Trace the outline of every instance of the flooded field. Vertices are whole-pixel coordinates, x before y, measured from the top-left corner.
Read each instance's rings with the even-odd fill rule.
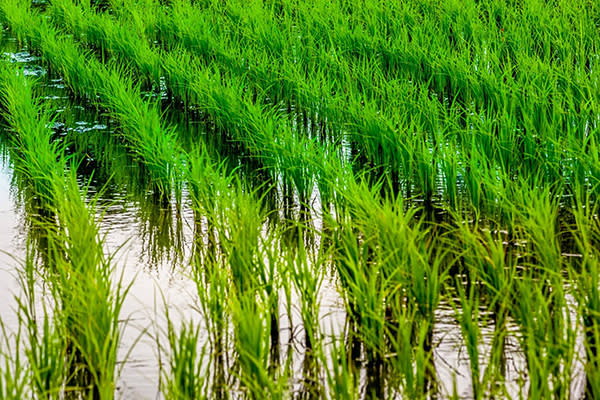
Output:
[[[600,99],[599,76],[600,8],[582,0],[572,3],[529,0],[518,6],[508,2],[359,1],[143,1],[7,0],[0,3],[0,105],[0,319],[0,399],[128,399],[375,399],[600,398],[600,222],[598,218]]]

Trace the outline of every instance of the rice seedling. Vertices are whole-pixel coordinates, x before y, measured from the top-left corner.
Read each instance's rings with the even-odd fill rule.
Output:
[[[319,328],[319,311],[320,307],[319,296],[323,278],[323,273],[320,269],[323,263],[323,260],[310,259],[303,245],[299,244],[297,248],[298,253],[289,255],[287,269],[291,279],[300,296],[300,311],[305,331],[305,343],[306,351],[309,352],[319,348],[320,335]]]
[[[84,364],[86,373],[90,373],[91,383],[90,393],[99,398],[112,398],[114,394],[117,369],[117,352],[120,340],[121,325],[119,321],[119,314],[129,287],[123,285],[122,277],[115,281],[111,278],[112,270],[110,259],[105,258],[96,223],[82,224],[82,217],[87,217],[87,221],[93,221],[93,217],[86,205],[71,198],[66,198],[60,208],[60,214],[67,234],[61,232],[60,243],[65,247],[57,248],[57,253],[65,255],[57,260],[57,286],[53,287],[55,295],[61,306],[59,320],[69,334],[69,338],[81,357],[79,361]],[[79,188],[75,180],[71,179],[71,186],[67,188],[71,194],[80,196]],[[96,242],[95,247],[89,247]]]
[[[199,399],[208,398],[207,392],[204,386],[205,382],[203,367],[204,355],[204,351],[199,352],[198,346],[200,331],[200,327],[192,321],[184,322],[177,332],[167,313],[168,344],[171,352],[169,360],[169,370],[165,372],[163,387],[162,389],[165,396],[171,399]]]
[[[196,278],[202,313],[207,322],[213,356],[216,365],[222,363],[228,320],[227,314],[231,314],[234,331],[234,344],[238,354],[237,362],[241,383],[252,396],[260,395],[281,396],[284,383],[270,379],[269,354],[279,343],[279,285],[277,271],[279,261],[276,250],[270,247],[275,237],[269,233],[264,238],[262,229],[265,219],[260,200],[255,198],[254,193],[245,193],[240,181],[236,179],[223,168],[223,164],[213,164],[205,152],[200,152],[191,159],[190,180],[193,189],[192,196],[198,214],[206,214],[210,228],[209,235],[216,235],[215,239],[209,239],[214,245],[219,244],[219,249],[201,249],[196,261],[204,261],[197,266]],[[215,392],[219,393],[224,388],[215,387]],[[215,378],[215,386],[222,384]],[[231,229],[234,225],[240,229]],[[233,283],[229,289],[228,282]]]
[[[515,282],[518,278],[517,270],[518,250],[511,250],[511,242],[507,234],[491,227],[482,227],[476,222],[471,225],[466,223],[459,226],[460,233],[458,233],[461,261],[467,281],[467,289],[462,289],[463,282],[457,282],[457,286],[462,313],[459,317],[461,328],[465,337],[467,348],[472,365],[472,376],[474,396],[486,396],[498,390],[502,393],[505,379],[506,361],[504,356],[507,324],[515,299]],[[480,355],[479,348],[482,344],[481,324],[494,323],[494,328],[486,370],[482,371],[478,368]],[[480,314],[481,300],[492,313],[485,321],[472,321]],[[479,218],[476,213],[473,220],[478,222]]]
[[[585,349],[586,397],[593,398],[599,393],[598,378],[598,362],[599,316],[600,294],[598,288],[598,280],[599,274],[597,256],[598,224],[596,206],[589,203],[586,198],[579,198],[573,211],[575,218],[576,226],[574,234],[577,246],[582,256],[579,271],[573,271],[573,279],[577,285],[577,291],[583,324]]]
[[[245,293],[232,298],[230,306],[234,322],[235,342],[235,347],[237,355],[237,363],[239,370],[239,377],[244,392],[250,397],[266,396],[270,398],[280,399],[285,397],[285,378],[281,378],[276,374],[270,373],[269,365],[269,349],[270,317],[265,306],[258,302],[253,293]]]
[[[432,375],[433,353],[427,349],[430,339],[430,334],[432,327],[428,325],[426,321],[421,321],[416,315],[416,311],[408,309],[401,304],[394,304],[394,325],[389,334],[390,348],[390,360],[391,368],[398,376],[392,375],[390,385],[405,396],[416,399],[428,397],[428,393],[436,392],[433,389]]]
[[[229,296],[227,272],[217,263],[207,264],[204,271],[197,271],[195,277],[200,304],[199,309],[205,323],[205,329],[208,335],[209,348],[212,361],[212,392],[215,397],[223,397],[227,390],[225,378],[225,362],[228,345],[228,337],[227,332],[230,325],[230,317],[228,311],[228,300]],[[186,334],[183,330],[180,335]],[[174,365],[172,369],[179,368]],[[178,360],[174,360],[175,365]]]
[[[19,313],[19,326],[25,326],[27,338],[26,337],[27,348],[25,352],[29,365],[32,386],[37,396],[49,398],[59,398],[69,371],[72,359],[67,353],[67,346],[60,330],[55,324],[49,307],[44,303],[40,317],[36,306],[41,300],[36,285],[35,259],[33,252],[29,252],[20,276],[20,280],[23,292],[22,297],[17,298]]]
[[[358,378],[356,372],[352,367],[350,357],[346,350],[346,344],[344,340],[334,338],[331,344],[331,349],[330,353],[331,360],[326,359],[321,362],[325,365],[330,361],[331,367],[326,368],[326,375],[329,397],[348,400],[352,400],[360,397],[358,391]]]
[[[336,245],[339,258],[337,264],[341,282],[349,313],[353,318],[362,342],[367,346],[367,358],[371,366],[382,366],[385,358],[386,341],[391,334],[395,346],[404,346],[396,321],[389,326],[387,315],[391,314],[392,320],[410,315],[412,336],[421,347],[419,368],[423,366],[425,377],[431,372],[431,359],[434,313],[439,304],[448,274],[447,265],[452,263],[428,235],[428,230],[422,225],[423,221],[416,218],[415,209],[405,211],[401,199],[395,197],[381,201],[376,194],[380,188],[370,189],[362,183],[349,192],[353,194],[344,200],[349,202],[346,215],[338,218],[339,232],[336,236]],[[405,373],[410,375],[411,387],[415,388],[413,371],[405,368]],[[381,384],[375,383],[376,390],[382,390]],[[381,396],[384,392],[375,392],[373,396]],[[421,386],[422,394],[429,389]],[[418,382],[424,383],[419,377]]]
[[[197,232],[199,242],[195,256],[194,275],[200,299],[200,308],[206,323],[206,327],[214,354],[222,355],[227,323],[227,316],[226,311],[229,288],[227,271],[223,268],[216,236],[217,227],[222,225],[220,217],[225,210],[222,208],[223,202],[234,182],[234,177],[226,173],[223,163],[214,165],[205,152],[201,152],[190,158],[189,178],[192,200],[197,220],[206,215],[208,243],[201,240],[204,236],[201,232]]]
[[[27,370],[24,363],[21,358],[21,332],[18,331],[14,334],[10,334],[2,322],[1,326],[2,330],[2,345],[0,355],[2,362],[2,372],[0,375],[0,395],[5,399],[15,400],[23,398],[27,392]]]
[[[533,247],[530,251],[533,258],[527,271],[521,279],[516,281],[516,293],[520,300],[514,308],[515,317],[521,326],[523,347],[527,361],[530,381],[529,392],[530,396],[553,396],[561,398],[568,397],[571,378],[571,370],[574,357],[576,333],[566,298],[562,256],[557,237],[556,218],[557,207],[547,190],[543,192],[522,186],[521,192],[528,203],[536,208],[528,208],[527,214],[522,216],[523,235]]]

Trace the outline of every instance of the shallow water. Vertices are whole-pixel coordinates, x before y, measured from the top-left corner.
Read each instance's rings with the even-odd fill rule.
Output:
[[[0,313],[2,320],[7,326],[11,327],[17,326],[17,319],[14,309],[16,305],[12,298],[13,294],[17,294],[18,282],[16,271],[18,260],[23,258],[25,254],[24,241],[24,234],[19,219],[19,210],[12,199],[11,192],[11,170],[8,164],[8,160],[4,160],[0,165],[0,294]]]

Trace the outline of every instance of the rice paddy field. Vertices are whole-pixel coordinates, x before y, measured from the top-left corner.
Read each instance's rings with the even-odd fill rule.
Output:
[[[600,399],[600,219],[600,2],[587,0],[1,0],[0,15],[0,399]]]

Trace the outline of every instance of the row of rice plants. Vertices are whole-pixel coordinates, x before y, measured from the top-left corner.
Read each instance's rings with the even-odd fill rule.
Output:
[[[406,35],[390,35],[390,40],[397,40],[398,49],[392,46],[389,52],[384,48],[377,48],[368,51],[374,55],[385,53],[414,55],[424,53],[425,59],[416,64],[422,69],[422,76],[411,74],[385,76],[386,82],[396,78],[409,79],[414,82],[427,82],[427,86],[438,93],[437,98],[458,101],[468,112],[474,112],[488,123],[511,124],[518,133],[507,141],[500,137],[493,145],[501,150],[509,143],[522,143],[521,150],[514,153],[523,154],[507,163],[525,174],[541,169],[560,169],[560,161],[546,167],[547,160],[561,157],[554,149],[568,146],[575,154],[586,143],[579,138],[578,147],[559,139],[566,137],[580,138],[582,127],[596,119],[598,114],[595,85],[597,70],[583,68],[586,61],[597,52],[597,37],[594,33],[594,9],[589,10],[581,4],[575,7],[560,4],[555,7],[531,0],[526,7],[516,8],[505,2],[470,4],[459,11],[455,2],[446,2],[442,5],[434,6],[425,2],[410,2],[402,4],[400,14],[409,19],[395,18],[396,22],[389,19],[390,13],[379,19],[372,18],[355,25],[359,31],[375,30],[376,27],[364,28],[369,23],[382,23],[387,29],[400,28]],[[569,55],[555,56],[556,51],[544,57],[530,54],[532,48],[524,46],[515,39],[506,44],[501,36],[506,32],[541,41],[547,46],[563,49],[569,47]],[[316,35],[329,35],[341,25],[340,36],[326,38],[323,42],[341,46],[346,43],[342,36],[348,36],[344,26],[346,19],[342,18],[342,24],[333,24],[333,29],[313,29]],[[334,18],[336,7],[346,7],[334,2],[323,6],[333,9],[330,13],[316,13],[306,14],[307,19]],[[450,81],[451,91],[435,88],[438,75],[444,80]],[[542,28],[526,21],[543,15],[547,21]],[[494,24],[485,25],[491,20],[485,17],[494,13],[498,16]],[[502,62],[505,52],[512,52],[509,64]],[[401,62],[390,71],[402,72],[405,63]],[[358,15],[363,11],[352,8],[352,21]],[[553,172],[548,181],[560,178]],[[501,126],[491,131],[503,134]],[[554,132],[563,132],[567,135],[554,136]],[[479,60],[487,60],[487,65],[480,65]],[[340,54],[355,54],[351,50]],[[378,34],[376,40],[386,37]],[[497,159],[504,164],[505,157]],[[534,31],[545,30],[543,34]]]
[[[110,259],[104,253],[95,218],[94,203],[86,204],[85,193],[80,188],[75,175],[75,160],[69,160],[61,143],[55,140],[51,128],[52,110],[46,108],[34,94],[31,82],[13,65],[3,62],[0,68],[0,95],[6,119],[9,123],[15,168],[36,201],[34,205],[38,218],[30,221],[31,229],[41,230],[45,241],[36,243],[39,248],[30,253],[20,274],[24,294],[17,299],[20,325],[25,332],[26,371],[20,376],[23,381],[3,382],[7,384],[21,384],[41,398],[62,398],[64,392],[77,391],[95,398],[106,399],[113,398],[117,373],[117,353],[121,332],[119,315],[127,290],[120,280],[114,281]],[[48,284],[51,303],[48,303],[38,277]],[[13,391],[7,398],[20,398],[25,392]]]
[[[55,2],[51,9],[56,11],[52,14],[57,16],[59,23],[67,22],[77,34],[84,36],[87,41],[96,42],[104,51],[111,49],[122,57],[126,57],[125,61],[133,60],[138,66],[140,72],[149,70],[148,65],[155,65],[159,63],[159,59],[169,67],[165,70],[167,81],[175,74],[183,78],[176,81],[172,86],[174,92],[186,97],[186,88],[196,94],[202,88],[195,90],[200,79],[194,76],[194,72],[185,72],[181,66],[184,65],[193,71],[201,66],[191,63],[179,50],[180,57],[174,62],[169,61],[175,58],[169,54],[148,51],[148,45],[144,45],[142,39],[134,39],[130,36],[126,45],[121,45],[127,28],[108,21],[107,17],[103,18],[89,12],[85,15],[70,2]],[[401,136],[387,135],[387,137],[395,137],[394,143],[384,138],[382,143],[381,135],[376,136],[377,132],[383,130],[378,128],[379,122],[365,122],[372,125],[369,130],[374,132],[372,143],[362,146],[373,148],[368,154],[375,154],[385,150],[387,155],[385,157],[389,160],[393,158],[394,162],[387,161],[384,165],[402,165],[412,175],[414,170],[420,171],[417,178],[427,183],[429,195],[435,190],[435,174],[428,143],[422,143],[423,136],[415,135],[409,136],[409,142],[400,143]],[[294,138],[284,143],[285,147],[276,148],[281,154],[280,159],[286,162],[277,163],[280,168],[292,165],[306,165],[308,169],[307,176],[302,176],[302,171],[296,176],[295,171],[289,174],[294,174],[293,181],[301,195],[312,188],[310,181],[312,173],[310,169],[311,157],[308,151],[308,158],[303,155],[304,152],[297,152],[296,149],[308,148],[308,150],[320,151],[308,141]],[[266,138],[258,143],[252,143],[251,147],[257,149],[263,147],[267,155],[275,154],[268,149],[273,146],[272,142],[274,135],[268,134]],[[247,101],[240,107],[232,107],[230,103],[221,102],[219,109],[235,110],[239,108],[250,107],[257,108],[251,101]],[[229,111],[227,118],[223,118],[227,126],[231,127],[231,121],[250,120],[250,118],[238,118],[238,114],[232,117]],[[266,125],[271,115],[262,116],[263,121],[259,124],[251,124],[250,129]],[[246,89],[242,87],[244,80],[239,84],[233,84],[238,91],[237,97],[242,96]],[[213,91],[215,86],[215,80],[219,82],[227,79],[219,74],[213,81]],[[149,57],[128,58],[133,54],[143,54]],[[256,133],[249,138],[255,141],[265,133],[262,133],[259,137]],[[232,96],[220,96],[226,99],[236,99],[235,91]],[[196,95],[201,101],[206,101],[206,98]],[[300,159],[304,161],[300,164],[292,161]],[[287,146],[293,150],[282,152]],[[418,108],[427,109],[427,103]],[[178,66],[179,70],[173,71],[173,66]],[[422,161],[418,156],[420,155],[424,156]],[[427,101],[424,96],[420,95],[423,100]],[[414,126],[410,129],[420,130]],[[216,113],[211,106],[212,114]],[[228,78],[231,82],[235,78]],[[248,141],[247,137],[241,140]],[[268,164],[273,164],[272,159]],[[187,61],[187,63],[181,61],[180,59]],[[137,49],[130,51],[133,47]],[[137,46],[131,43],[136,42]],[[284,137],[289,137],[288,133]],[[447,186],[452,188],[452,184]],[[421,166],[422,168],[413,168]],[[234,80],[238,81],[239,77]]]
[[[303,33],[301,51],[335,50],[339,56],[355,61],[365,58],[379,67],[387,81],[400,77],[409,78],[403,73],[407,68],[421,70],[420,76],[412,75],[413,81],[448,81],[453,89],[459,89],[463,92],[480,92],[477,88],[491,85],[492,92],[503,92],[502,87],[516,84],[524,88],[527,80],[539,75],[539,68],[547,68],[551,74],[560,73],[564,83],[572,84],[568,76],[582,77],[587,73],[579,67],[583,65],[572,57],[577,53],[583,61],[590,57],[585,54],[593,54],[597,38],[593,21],[598,8],[588,8],[586,3],[549,5],[539,1],[529,1],[525,7],[517,8],[506,2],[459,4],[453,1],[433,6],[430,2],[397,2],[391,5],[367,1],[359,5],[336,2],[313,2],[304,5],[285,1],[277,12],[266,6],[263,13],[275,28],[291,26],[285,19],[293,19],[292,26]],[[250,16],[252,8],[230,1],[226,7],[232,21],[241,20],[249,28],[236,30],[260,42],[259,46],[268,47],[274,43],[258,33],[263,28]],[[502,60],[507,53],[515,74],[502,81],[502,63],[488,63],[487,68],[472,68],[481,65],[478,60]],[[528,21],[544,19],[544,24],[532,24]],[[283,24],[272,23],[277,18],[285,20]],[[291,38],[287,37],[280,43],[288,43]],[[528,40],[516,41],[517,37],[524,37]],[[449,91],[437,90],[441,95]],[[520,97],[525,91],[514,93]],[[374,35],[373,31],[385,34]],[[396,61],[387,59],[395,56]]]
[[[161,121],[162,114],[156,104],[141,100],[139,87],[127,75],[126,69],[122,67],[107,67],[96,61],[77,47],[71,38],[61,35],[43,18],[30,8],[30,4],[26,1],[13,0],[2,3],[1,16],[16,34],[28,40],[33,46],[42,52],[44,60],[55,67],[75,93],[99,106],[106,108],[112,117],[120,122],[125,137],[131,149],[140,159],[149,174],[152,187],[159,196],[168,197],[174,189],[177,195],[181,196],[181,186],[177,179],[183,160],[178,159],[179,152],[174,128],[165,126]]]

